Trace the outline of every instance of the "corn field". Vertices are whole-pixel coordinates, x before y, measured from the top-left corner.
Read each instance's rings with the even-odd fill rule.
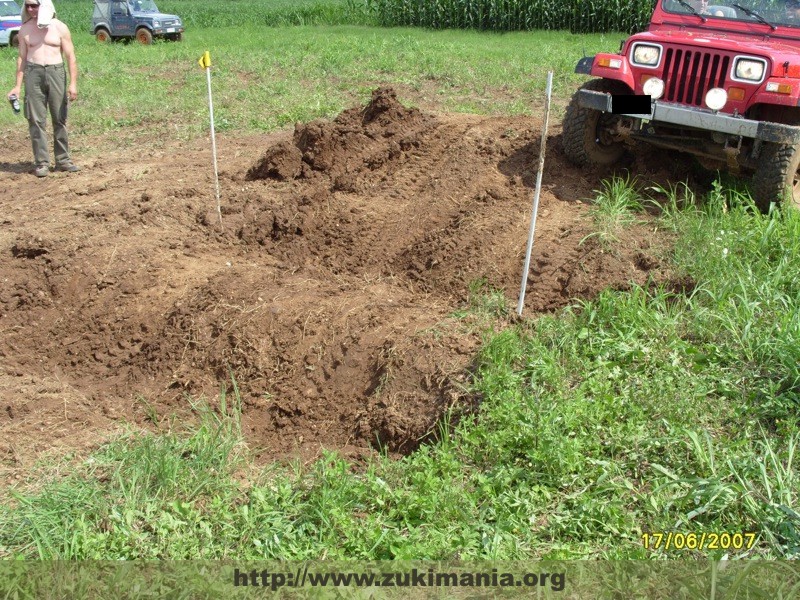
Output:
[[[568,30],[575,33],[626,32],[630,33],[647,27],[656,0],[366,0],[366,4],[382,26],[419,26],[437,29],[454,28],[505,31],[542,29],[559,30]]]

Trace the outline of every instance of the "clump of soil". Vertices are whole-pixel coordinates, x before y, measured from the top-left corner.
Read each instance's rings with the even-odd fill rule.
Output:
[[[263,158],[247,172],[247,180],[268,179],[282,181],[298,179],[307,180],[321,179],[331,185],[333,191],[356,192],[358,171],[374,172],[401,158],[403,153],[415,147],[419,142],[419,130],[432,121],[432,117],[426,117],[418,109],[402,107],[393,89],[379,88],[373,92],[371,102],[365,107],[356,107],[345,111],[332,121],[318,120],[305,124],[296,124],[292,142],[282,142],[268,148]]]
[[[465,302],[475,281],[502,290],[515,305],[525,248],[541,128],[540,119],[434,114],[403,106],[390,88],[376,89],[369,104],[348,109],[335,119],[298,124],[293,131],[265,137],[220,139],[222,224],[217,213],[206,147],[169,142],[143,156],[134,148],[119,148],[88,159],[81,174],[37,180],[12,162],[29,151],[23,132],[0,149],[15,193],[2,200],[0,239],[0,455],[8,465],[22,464],[37,450],[60,445],[71,448],[95,441],[125,420],[143,423],[189,409],[196,397],[216,401],[222,387],[231,395],[235,382],[243,401],[243,425],[250,444],[268,456],[313,455],[322,447],[357,452],[379,445],[400,453],[412,451],[430,433],[445,408],[473,405],[466,391],[467,369],[475,355],[481,333],[448,316]],[[660,277],[659,237],[645,224],[626,231],[620,245],[597,244],[584,201],[598,184],[562,159],[554,142],[549,144],[526,306],[527,315],[556,309],[578,298]]]

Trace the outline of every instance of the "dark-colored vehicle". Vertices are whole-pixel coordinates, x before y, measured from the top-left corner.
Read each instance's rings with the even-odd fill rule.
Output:
[[[567,110],[563,127],[563,148],[569,160],[580,165],[612,166],[640,142],[694,155],[706,167],[752,176],[752,194],[759,208],[766,211],[772,202],[786,202],[800,209],[800,8],[795,0],[744,0],[711,4],[701,0],[658,0],[647,31],[633,35],[623,42],[619,53],[603,53],[580,60],[575,72],[596,76],[575,93]]]
[[[179,16],[160,13],[153,0],[95,0],[92,25],[92,33],[99,42],[106,42],[118,39],[134,39],[143,44],[151,44],[154,38],[163,38],[175,41],[181,41],[184,28]]]

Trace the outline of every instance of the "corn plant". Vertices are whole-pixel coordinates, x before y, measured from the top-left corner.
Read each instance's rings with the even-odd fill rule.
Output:
[[[381,24],[387,26],[418,26],[436,29],[453,28],[505,31],[540,29],[567,30],[577,33],[590,33],[614,31],[631,32],[645,27],[653,10],[654,0],[577,0],[570,2],[554,0],[365,0],[368,9],[374,13]]]

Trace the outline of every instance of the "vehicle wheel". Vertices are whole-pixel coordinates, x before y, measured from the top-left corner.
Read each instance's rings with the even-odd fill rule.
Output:
[[[140,44],[144,45],[148,45],[152,44],[153,40],[152,34],[147,28],[141,28],[136,31],[136,39]]]
[[[11,47],[17,48],[19,46],[19,42],[18,35],[15,33],[11,35],[9,43]]]
[[[111,36],[108,30],[103,28],[99,28],[95,34],[96,41],[100,43],[107,43],[111,41]]]
[[[620,160],[625,151],[625,145],[614,132],[615,125],[620,121],[620,116],[578,106],[577,95],[574,95],[566,111],[563,123],[563,147],[566,157],[572,162],[578,165],[610,166]],[[619,81],[596,79],[585,83],[580,89],[618,94],[630,93],[629,89]]]
[[[182,41],[182,33],[176,33],[174,34],[170,34],[169,40],[173,41],[178,42]]]
[[[790,145],[771,143],[766,143],[761,151],[756,172],[753,178],[753,197],[758,208],[763,212],[767,212],[771,203],[785,203],[793,208],[800,209],[800,148]]]

